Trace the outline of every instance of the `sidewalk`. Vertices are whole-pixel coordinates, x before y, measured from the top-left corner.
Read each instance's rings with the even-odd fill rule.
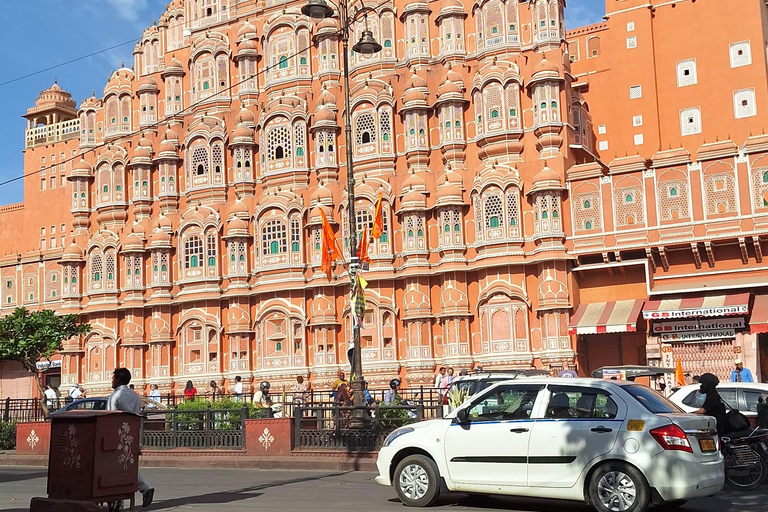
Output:
[[[296,470],[355,471],[376,471],[376,453],[363,453],[357,454],[342,452],[296,452],[288,456],[247,456],[244,451],[217,451],[179,449],[175,450],[145,452],[141,459],[141,467],[214,468],[273,469]],[[47,467],[48,455],[17,455],[15,451],[0,451],[0,466],[28,466]]]

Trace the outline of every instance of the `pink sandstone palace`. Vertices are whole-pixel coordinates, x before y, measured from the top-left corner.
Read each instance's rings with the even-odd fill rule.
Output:
[[[679,356],[689,375],[711,371],[726,379],[737,357],[759,378],[768,367],[768,234],[768,73],[767,69],[768,9],[761,0],[721,3],[713,0],[607,0],[604,23],[565,31],[565,0],[388,0],[365,3],[376,11],[354,25],[353,45],[366,25],[384,48],[375,55],[350,54],[352,140],[345,140],[341,47],[338,20],[315,22],[301,14],[302,1],[253,0],[174,0],[137,42],[133,64],[114,71],[102,92],[79,103],[55,83],[26,112],[24,203],[0,207],[0,315],[22,306],[77,314],[94,328],[85,338],[68,340],[46,376],[60,378],[62,390],[77,382],[96,395],[107,392],[114,367],[129,367],[138,389],[155,382],[164,393],[215,380],[227,388],[238,374],[251,386],[264,379],[279,387],[309,375],[316,389],[326,389],[340,369],[348,369],[347,350],[350,337],[349,277],[339,263],[330,282],[320,267],[321,211],[329,218],[343,249],[348,251],[345,149],[353,144],[358,232],[372,224],[375,200],[384,197],[384,233],[370,243],[366,310],[361,337],[363,368],[372,388],[380,388],[398,374],[407,386],[430,385],[437,367],[577,369],[581,376],[607,363],[673,366]],[[3,362],[0,396],[31,396],[33,387],[14,365]]]

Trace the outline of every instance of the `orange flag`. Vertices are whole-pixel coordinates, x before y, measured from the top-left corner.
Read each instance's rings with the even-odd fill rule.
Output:
[[[363,233],[359,243],[357,253],[360,264],[370,262],[370,259],[368,255],[369,240],[368,231],[368,226],[365,224]]]
[[[325,271],[329,281],[331,280],[332,265],[334,260],[340,256],[336,248],[335,237],[332,229],[323,210],[321,208],[322,228],[322,251],[321,268]]]
[[[382,197],[382,194],[380,194],[376,204],[374,216],[373,228],[371,233],[374,239],[379,239],[383,233],[384,228],[383,225]]]
[[[677,362],[675,373],[675,379],[676,385],[682,387],[686,384],[680,356],[679,355]]]

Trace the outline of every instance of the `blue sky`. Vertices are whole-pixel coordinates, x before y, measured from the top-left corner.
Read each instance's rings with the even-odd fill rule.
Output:
[[[0,86],[0,182],[22,175],[25,121],[21,116],[32,106],[40,91],[49,87],[56,77],[60,86],[71,93],[78,104],[95,89],[97,96],[101,96],[110,71],[118,68],[122,60],[129,66],[133,63],[133,47],[144,29],[163,12],[168,0],[5,0],[0,11],[0,47],[5,48],[0,54],[0,83],[8,81],[128,41],[132,42],[118,48],[27,78]],[[604,13],[605,0],[570,0],[566,15],[566,25],[571,28],[599,21]],[[0,186],[0,205],[23,201],[22,180]]]

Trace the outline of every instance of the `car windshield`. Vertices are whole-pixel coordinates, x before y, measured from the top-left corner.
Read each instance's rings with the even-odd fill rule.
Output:
[[[674,413],[679,413],[683,412],[678,406],[663,396],[644,386],[636,384],[623,386],[623,389],[633,397],[650,412],[655,414]]]

